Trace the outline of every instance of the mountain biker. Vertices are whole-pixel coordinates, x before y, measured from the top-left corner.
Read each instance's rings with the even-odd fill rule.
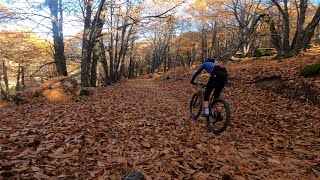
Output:
[[[193,75],[191,80],[190,83],[195,85],[194,81],[199,74],[205,69],[210,75],[209,81],[207,83],[204,95],[203,104],[205,108],[205,110],[203,116],[209,116],[210,114],[209,104],[208,100],[211,93],[213,89],[215,89],[213,93],[214,97],[215,98],[219,98],[221,92],[227,82],[227,77],[228,77],[227,73],[226,68],[216,63],[214,59],[210,58],[208,58],[198,69]]]

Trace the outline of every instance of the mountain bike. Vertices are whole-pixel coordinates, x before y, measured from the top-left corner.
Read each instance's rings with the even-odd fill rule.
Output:
[[[209,107],[211,111],[210,115],[206,118],[206,125],[209,131],[216,135],[220,134],[221,133],[227,128],[230,123],[231,117],[231,112],[230,107],[226,100],[220,97],[221,98],[214,98],[213,93],[209,99]],[[197,120],[201,113],[203,109],[203,101],[204,93],[206,86],[206,84],[199,83],[194,85],[199,86],[202,88],[196,91],[192,97],[191,102],[190,100],[189,113],[191,118],[195,120]]]

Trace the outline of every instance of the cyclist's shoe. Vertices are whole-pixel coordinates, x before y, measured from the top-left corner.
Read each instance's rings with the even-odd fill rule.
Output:
[[[209,110],[209,114],[206,114],[205,112],[201,115],[204,117],[208,117],[212,114],[211,110]]]

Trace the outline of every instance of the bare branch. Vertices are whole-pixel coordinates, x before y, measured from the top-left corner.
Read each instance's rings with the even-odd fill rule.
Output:
[[[157,15],[149,16],[145,16],[142,18],[164,18],[163,15],[164,15],[176,8],[182,4],[185,3],[185,0],[183,1],[182,2],[177,4],[173,7],[162,13]]]
[[[126,16],[129,17],[133,22],[128,23],[121,26],[116,29],[121,29],[131,25],[133,25],[143,21],[145,19],[161,18],[167,18],[171,15],[167,16],[163,16],[166,14],[179,6],[184,3],[185,3],[185,0],[177,4],[173,7],[160,14],[149,16],[144,16],[140,19],[135,19],[132,17],[128,15]]]
[[[56,63],[53,61],[52,62],[46,63],[42,65],[37,69],[39,70],[37,70],[32,74],[29,76],[32,77],[38,72],[45,66]]]
[[[32,13],[19,13],[17,14],[22,15],[31,16],[29,15],[36,16],[46,18],[46,19],[50,19],[50,17],[49,16],[45,16],[40,14]]]
[[[280,5],[278,1],[276,0],[271,0],[277,7],[280,12],[283,16],[284,18],[286,15],[286,14],[283,9]]]

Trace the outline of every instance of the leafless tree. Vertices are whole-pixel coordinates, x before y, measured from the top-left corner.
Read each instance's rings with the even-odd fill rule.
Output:
[[[51,14],[50,13],[51,19],[52,28],[54,47],[54,59],[57,69],[59,75],[66,76],[68,75],[67,71],[65,54],[64,51],[64,47],[63,26],[63,5],[62,0],[47,0],[46,3],[48,4]]]
[[[235,19],[238,25],[239,33],[239,49],[242,53],[243,56],[247,56],[251,49],[253,44],[254,35],[255,35],[256,28],[261,18],[266,15],[261,11],[259,5],[260,7],[261,0],[249,0],[251,1],[243,0],[232,0],[232,4],[231,8],[232,8]]]
[[[319,23],[320,19],[320,6],[317,7],[312,19],[307,25],[306,22],[306,16],[308,8],[309,2],[308,0],[300,0],[299,2],[295,0],[294,1],[295,6],[298,13],[297,20],[297,24],[296,31],[294,35],[293,39],[290,46],[290,28],[289,7],[288,9],[289,4],[289,0],[283,0],[283,5],[277,0],[271,0],[276,7],[280,13],[281,17],[282,17],[283,29],[278,29],[274,20],[272,16],[265,17],[267,21],[270,25],[270,30],[272,35],[271,37],[274,45],[278,53],[278,57],[286,57],[294,55],[299,53],[307,48],[310,42],[310,41],[314,34],[315,30]]]

